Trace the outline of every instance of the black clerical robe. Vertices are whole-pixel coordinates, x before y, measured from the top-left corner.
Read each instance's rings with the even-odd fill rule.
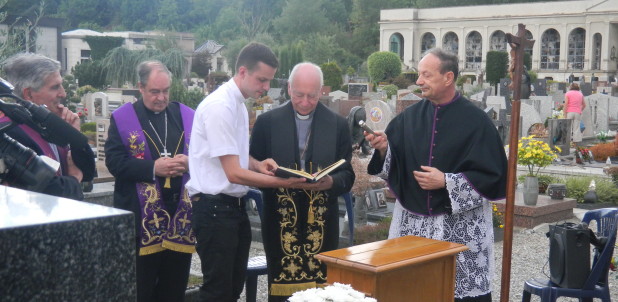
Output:
[[[182,154],[186,146],[180,141],[183,128],[179,104],[172,102],[166,107],[165,111],[158,114],[148,110],[141,99],[132,104],[138,117],[141,127],[148,135],[149,139],[146,139],[153,160],[145,160],[132,157],[126,150],[119,133],[116,120],[112,117],[108,131],[108,138],[105,144],[106,165],[109,171],[115,178],[114,201],[114,207],[134,212],[136,219],[136,236],[140,234],[141,209],[136,190],[135,182],[154,182],[154,161],[160,157],[163,149],[156,135],[164,140],[165,127],[164,112],[167,111],[168,125],[167,150],[171,153],[170,158],[178,154]],[[169,214],[173,217],[181,197],[180,192],[183,177],[171,177],[171,189],[161,188],[162,199]],[[158,183],[165,184],[165,178],[157,176]],[[157,132],[153,131],[149,121],[151,121]]]
[[[507,163],[503,146],[496,128],[484,112],[459,94],[451,102],[441,105],[435,105],[426,99],[407,108],[390,122],[385,132],[388,138],[391,155],[391,164],[387,182],[402,205],[407,209],[418,214],[429,216],[451,213],[451,205],[446,188],[435,190],[423,190],[414,178],[413,171],[421,171],[420,165],[434,167],[445,173],[462,173],[480,195],[490,200],[504,198],[506,189],[506,179]],[[383,162],[376,151],[368,167],[369,174],[381,173]]]
[[[310,135],[305,156],[306,160],[306,171],[312,173],[343,158],[348,162],[331,174],[334,183],[330,190],[320,192],[286,189],[262,189],[264,201],[262,221],[262,234],[268,265],[269,301],[283,301],[295,292],[326,282],[326,267],[313,255],[338,248],[339,226],[338,196],[350,190],[355,178],[350,162],[352,154],[350,134],[346,120],[319,103],[313,116]],[[257,161],[272,158],[281,166],[300,169],[300,156],[294,109],[289,101],[286,105],[260,115],[253,128],[250,146],[250,153]]]

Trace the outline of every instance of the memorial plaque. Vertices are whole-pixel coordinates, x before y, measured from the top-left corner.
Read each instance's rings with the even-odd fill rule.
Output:
[[[365,103],[366,118],[366,122],[368,126],[374,130],[380,131],[384,131],[392,119],[393,115],[392,111],[387,103],[380,101],[375,100]]]
[[[348,98],[351,99],[360,99],[362,96],[364,92],[368,92],[369,90],[369,84],[350,83],[349,85],[348,83]]]

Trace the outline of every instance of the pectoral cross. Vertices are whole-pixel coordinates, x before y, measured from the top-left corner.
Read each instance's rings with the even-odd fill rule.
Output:
[[[164,185],[164,188],[171,188],[171,177],[167,176],[169,177],[166,177]],[[166,148],[164,146],[164,149],[162,153],[161,152],[161,157],[170,157],[172,154],[168,152]]]
[[[164,148],[163,152],[160,153],[160,156],[163,157],[170,157],[172,154],[168,152],[166,148]]]

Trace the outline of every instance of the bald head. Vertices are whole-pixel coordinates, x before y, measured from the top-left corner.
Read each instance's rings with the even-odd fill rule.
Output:
[[[307,115],[314,111],[317,106],[323,84],[323,75],[320,67],[312,63],[304,62],[296,65],[291,72],[288,84],[288,90],[291,97],[292,106],[294,107],[295,111],[303,115]]]

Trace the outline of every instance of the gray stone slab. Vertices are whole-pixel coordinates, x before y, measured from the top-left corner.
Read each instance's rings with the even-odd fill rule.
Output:
[[[0,185],[0,300],[8,302],[13,301],[136,301],[135,272],[135,246],[133,217],[132,213],[117,209],[21,190]]]

